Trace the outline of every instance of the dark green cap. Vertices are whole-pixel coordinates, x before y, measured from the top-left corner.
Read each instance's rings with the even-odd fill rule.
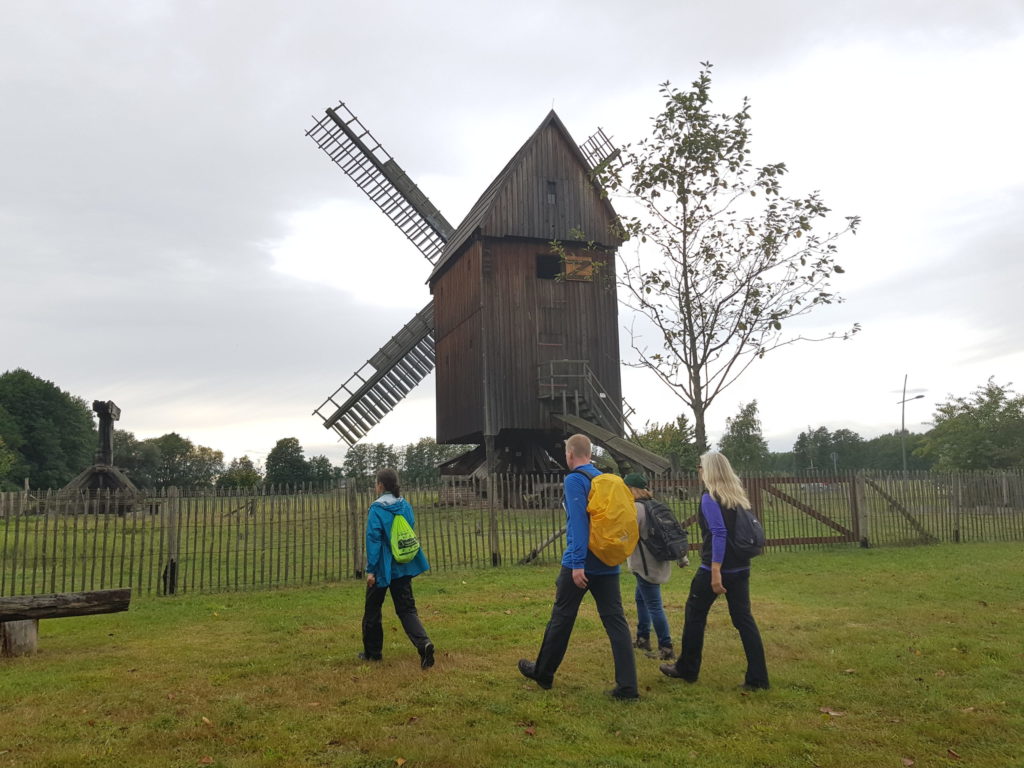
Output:
[[[647,479],[641,473],[628,473],[623,479],[625,484],[630,487],[641,489],[647,489],[648,485]]]

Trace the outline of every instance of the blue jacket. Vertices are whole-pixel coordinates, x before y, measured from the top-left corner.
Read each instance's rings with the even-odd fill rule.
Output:
[[[390,550],[390,534],[395,514],[401,514],[415,530],[415,517],[411,505],[403,498],[397,498],[386,492],[369,507],[366,529],[366,553],[367,561],[366,572],[374,574],[377,587],[388,587],[393,579],[408,576],[416,576],[430,568],[422,547],[413,560],[407,563],[399,563],[395,562]]]
[[[587,504],[591,483],[587,478],[571,471],[564,479],[564,504],[566,512],[566,548],[561,562],[562,566],[571,569],[583,568],[586,574],[597,575],[619,574],[620,570],[619,566],[607,566],[589,550],[590,520],[587,511]],[[591,478],[602,473],[589,463],[576,468]]]

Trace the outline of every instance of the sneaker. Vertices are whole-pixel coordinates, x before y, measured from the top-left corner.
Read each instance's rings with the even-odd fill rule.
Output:
[[[649,637],[642,637],[638,636],[634,642],[633,647],[641,650],[650,652],[652,649]]]
[[[658,653],[658,659],[664,661],[673,661],[676,657],[672,646],[659,646]]]
[[[382,661],[382,654],[368,654],[364,652],[361,652],[357,654],[359,659],[365,661]]]
[[[523,676],[534,681],[543,689],[547,690],[552,687],[552,681],[545,681],[537,677],[534,662],[524,659],[520,659],[517,665],[520,672]]]
[[[426,669],[432,667],[434,664],[434,647],[433,643],[428,641],[426,645],[418,649],[421,660],[421,669]]]
[[[696,682],[696,678],[687,678],[680,673],[674,664],[663,664],[659,666],[660,671],[665,675],[671,678],[681,679],[692,684]]]
[[[617,700],[636,700],[641,698],[636,690],[626,690],[624,689],[616,688],[605,692],[607,696]]]

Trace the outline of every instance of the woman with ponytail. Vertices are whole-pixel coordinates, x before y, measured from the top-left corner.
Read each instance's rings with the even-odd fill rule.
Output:
[[[675,664],[663,664],[660,668],[665,675],[695,683],[700,673],[707,615],[718,595],[725,594],[733,626],[738,630],[746,657],[747,667],[744,682],[741,687],[747,690],[768,689],[769,682],[761,636],[751,612],[749,595],[750,559],[735,552],[730,542],[730,531],[734,528],[737,508],[750,508],[750,503],[741,481],[724,455],[718,452],[709,452],[700,457],[698,475],[706,490],[702,497],[698,519],[702,533],[702,562],[691,583],[689,598],[686,603],[681,652]]]
[[[362,660],[381,661],[383,648],[382,607],[386,593],[390,590],[396,613],[406,634],[419,653],[421,668],[426,669],[434,665],[434,646],[427,635],[418,615],[413,594],[412,579],[430,567],[421,548],[410,562],[400,563],[393,557],[390,544],[390,534],[396,516],[401,515],[414,529],[415,519],[412,507],[401,495],[397,472],[387,467],[377,472],[375,490],[379,496],[370,507],[366,526],[367,586],[362,624],[363,651],[358,655]]]

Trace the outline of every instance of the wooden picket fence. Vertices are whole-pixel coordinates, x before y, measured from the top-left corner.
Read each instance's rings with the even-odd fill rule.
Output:
[[[372,489],[351,484],[347,487],[165,490],[139,493],[62,494],[56,491],[0,493],[0,596],[130,587],[140,596],[267,588],[338,581],[363,575],[366,510],[372,500]],[[1024,473],[854,473],[829,476],[753,476],[745,479],[752,504],[765,525],[769,551],[846,546],[889,546],[939,542],[1024,541]],[[448,483],[404,490],[416,513],[418,533],[433,570],[557,563],[564,545],[561,475],[496,476],[491,482]],[[692,473],[655,477],[651,491],[670,505],[689,531],[691,546],[699,547],[699,485]]]

